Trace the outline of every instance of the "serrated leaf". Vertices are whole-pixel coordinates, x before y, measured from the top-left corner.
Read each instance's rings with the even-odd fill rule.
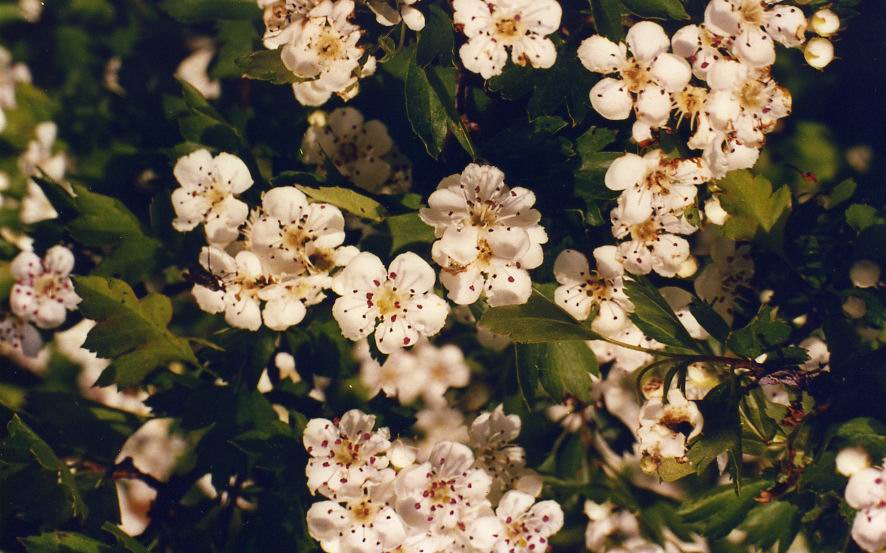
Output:
[[[331,186],[314,188],[300,185],[295,186],[312,199],[319,202],[323,202],[331,204],[357,216],[377,222],[382,221],[385,217],[387,212],[382,205],[367,196],[346,188]]]
[[[101,376],[99,384],[104,385],[115,383],[123,387],[133,386],[142,382],[151,371],[172,361],[183,361],[197,365],[197,361],[187,341],[172,334],[167,328],[172,316],[172,306],[168,297],[155,293],[138,300],[131,287],[125,281],[95,276],[75,277],[75,290],[82,299],[79,308],[85,317],[95,320],[97,324],[88,334],[84,347],[104,358],[112,359],[112,363]]]
[[[787,551],[793,542],[800,528],[800,515],[798,507],[786,501],[774,501],[766,504],[758,505],[750,510],[740,527],[747,535],[745,543],[753,544],[762,551],[769,550],[778,543],[777,553],[783,553]]]
[[[89,509],[83,499],[74,479],[74,476],[68,466],[60,459],[56,455],[50,446],[38,435],[17,415],[13,415],[6,428],[9,435],[6,439],[6,447],[17,449],[21,448],[26,450],[41,467],[57,474],[58,482],[64,489],[67,496],[72,514],[77,518],[84,519],[88,516]]]
[[[746,358],[753,359],[764,353],[772,350],[786,341],[790,335],[790,325],[786,322],[775,318],[775,314],[769,306],[763,306],[755,317],[749,324],[742,328],[731,332],[726,341],[727,346],[736,353]]]
[[[649,280],[643,277],[633,277],[633,280],[625,281],[625,291],[634,306],[634,310],[630,315],[630,319],[647,335],[662,343],[678,349],[693,352],[700,351],[698,343],[691,337],[679,319],[656,288]]]
[[[791,193],[789,187],[783,186],[774,191],[771,182],[762,176],[755,176],[747,170],[731,172],[716,183],[724,192],[720,197],[721,205],[731,216],[722,227],[724,235],[728,238],[735,240],[753,241],[777,251],[781,249],[784,227],[791,208]]]
[[[590,401],[591,374],[600,375],[594,354],[583,341],[559,341],[533,344],[517,344],[518,375],[536,375],[543,388],[554,401],[561,402],[569,395],[585,402]],[[532,382],[528,377],[527,385]]]
[[[601,158],[595,155],[600,152],[607,146],[614,142],[617,136],[617,131],[607,128],[592,127],[576,140],[575,148],[580,157],[582,162],[579,170],[590,170],[598,167]]]
[[[886,425],[875,419],[867,417],[859,417],[846,422],[839,426],[836,431],[835,436],[844,441],[847,445],[860,446],[865,448],[873,458],[878,459],[886,455]]]
[[[190,23],[228,19],[258,19],[262,14],[253,0],[164,0],[158,5],[162,10],[181,22]]]
[[[847,178],[842,181],[831,190],[829,195],[823,198],[823,204],[826,209],[832,209],[849,200],[855,193],[857,186],[855,179],[851,178]]]
[[[731,484],[720,486],[698,497],[685,501],[678,510],[678,514],[682,517],[685,522],[692,524],[705,536],[711,538],[718,538],[726,536],[730,531],[740,524],[747,514],[756,504],[754,498],[762,491],[772,486],[772,482],[767,480],[757,480],[746,484],[737,496]]]
[[[878,224],[883,224],[886,220],[878,214],[876,209],[866,204],[854,203],[847,208],[845,212],[846,223],[859,234],[868,228]]]
[[[284,65],[280,57],[280,49],[275,50],[263,50],[254,52],[246,56],[238,58],[234,62],[236,66],[242,73],[242,77],[255,80],[267,81],[273,84],[289,84],[306,80],[297,76]]]
[[[521,343],[531,343],[554,342],[568,340],[592,340],[601,338],[595,332],[580,324],[570,315],[539,292],[534,290],[526,304],[520,305],[493,307],[487,310],[480,319],[479,324],[495,334],[507,336],[513,341]]]
[[[707,303],[694,296],[693,297],[690,306],[690,312],[696,320],[708,334],[719,342],[725,343],[730,330],[729,326],[719,313],[718,313]]]
[[[623,3],[627,10],[636,15],[646,18],[671,19],[686,20],[690,18],[683,5],[680,0],[622,0]]]
[[[392,238],[391,249],[391,253],[397,252],[407,245],[419,243],[432,243],[435,239],[433,228],[423,222],[417,213],[406,213],[387,217],[385,220]]]

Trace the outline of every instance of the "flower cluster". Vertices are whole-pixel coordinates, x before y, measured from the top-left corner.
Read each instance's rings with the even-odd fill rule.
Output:
[[[432,257],[441,268],[440,280],[448,291],[448,296],[455,304],[464,305],[474,303],[483,295],[490,306],[508,305],[525,303],[531,294],[532,284],[528,271],[539,266],[543,261],[542,245],[548,241],[547,235],[540,223],[541,215],[534,207],[535,195],[531,190],[521,187],[508,187],[504,181],[504,173],[494,166],[469,164],[463,172],[444,178],[428,199],[428,207],[420,210],[421,220],[434,227],[436,239],[432,247]]]
[[[329,101],[333,94],[347,100],[354,97],[359,91],[358,80],[375,73],[376,59],[372,54],[363,62],[365,49],[358,45],[362,30],[351,22],[356,6],[354,0],[259,0],[259,6],[263,8],[265,25],[264,44],[269,49],[281,49],[281,59],[286,67],[297,78],[292,87],[296,100],[303,105],[319,106]],[[412,21],[417,25],[417,18],[410,10],[406,10],[406,21]],[[379,10],[385,2],[374,2],[369,4]]]
[[[524,553],[546,550],[549,537],[559,531],[563,524],[563,509],[554,501],[535,501],[540,489],[537,478],[528,477],[523,466],[524,450],[512,443],[521,430],[519,417],[506,415],[500,407],[493,411],[481,414],[471,426],[469,445],[449,440],[441,440],[435,443],[427,456],[422,456],[405,440],[392,441],[388,428],[375,429],[375,417],[356,410],[347,411],[340,420],[312,419],[306,427],[303,440],[310,457],[306,469],[309,490],[326,498],[310,506],[307,516],[308,531],[325,549],[345,552],[420,551],[511,551]]]
[[[853,467],[845,492],[845,498],[850,507],[857,510],[852,526],[851,533],[852,539],[865,551],[874,553],[880,551],[886,546],[886,472],[883,467]]]

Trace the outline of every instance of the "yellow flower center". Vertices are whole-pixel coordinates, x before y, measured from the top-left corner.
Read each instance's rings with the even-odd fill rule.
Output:
[[[650,219],[642,223],[631,226],[630,233],[633,240],[639,241],[645,243],[653,242],[658,237],[658,230],[654,220]]]
[[[521,22],[519,13],[515,16],[502,18],[495,21],[495,34],[497,39],[506,42],[514,42],[525,34],[525,27]]]
[[[344,50],[344,46],[337,33],[330,29],[325,29],[318,39],[316,44],[315,51],[320,58],[327,61],[333,61],[343,57]]]
[[[53,296],[59,292],[60,288],[58,279],[53,274],[45,274],[38,278],[34,284],[34,288],[37,295],[44,296]]]
[[[764,23],[766,10],[762,2],[758,0],[744,0],[739,9],[740,16],[743,22],[754,27],[758,27]]]
[[[389,282],[386,282],[380,292],[375,296],[374,300],[379,312],[382,317],[399,312],[402,308],[400,295],[393,289],[393,285]]]

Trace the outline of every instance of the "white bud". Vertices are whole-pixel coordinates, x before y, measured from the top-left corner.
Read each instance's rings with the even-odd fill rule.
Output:
[[[797,327],[801,327],[805,325],[808,320],[808,316],[805,314],[793,318],[792,320],[792,324]]]
[[[804,50],[804,56],[808,64],[812,67],[818,69],[822,69],[828,65],[834,59],[834,47],[830,40],[816,36],[808,41]]]
[[[866,451],[858,447],[851,447],[840,450],[836,457],[836,468],[837,472],[845,476],[849,477],[863,469],[870,467],[870,460]]]
[[[704,206],[704,211],[707,221],[715,225],[722,226],[727,221],[729,214],[722,206],[718,196],[712,196],[705,201]]]
[[[870,260],[864,259],[854,263],[850,269],[850,279],[855,287],[862,288],[870,288],[876,286],[880,279],[880,268],[878,264]]]
[[[838,15],[830,9],[825,8],[819,10],[811,17],[809,25],[812,31],[823,37],[828,37],[836,33],[840,27],[840,20]]]
[[[697,272],[698,268],[698,262],[695,256],[690,255],[680,266],[677,272],[677,276],[681,278],[689,278]]]
[[[763,304],[767,304],[771,302],[775,294],[774,290],[767,289],[760,292],[759,297],[759,301]]]
[[[865,316],[867,311],[866,304],[862,299],[856,296],[848,296],[842,305],[843,312],[849,317],[853,319],[859,319]]]

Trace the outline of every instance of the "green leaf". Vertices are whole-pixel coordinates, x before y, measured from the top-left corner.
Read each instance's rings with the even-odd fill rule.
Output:
[[[519,391],[521,394],[527,407],[531,407],[536,397],[536,392],[539,382],[539,365],[534,344],[515,344],[515,375]]]
[[[753,507],[739,528],[747,533],[745,542],[756,546],[762,551],[770,550],[776,543],[778,544],[777,553],[785,553],[793,542],[800,529],[800,515],[798,507],[786,501],[775,501]]]
[[[348,212],[363,218],[378,222],[383,220],[387,213],[384,207],[374,200],[364,195],[349,189],[331,186],[314,188],[300,185],[295,186],[315,201],[328,203],[336,206]]]
[[[115,549],[101,542],[79,533],[58,531],[20,539],[27,553],[113,553]]]
[[[575,148],[581,159],[581,165],[580,170],[591,170],[598,166],[600,157],[595,156],[607,146],[614,142],[617,136],[617,131],[609,128],[600,128],[592,126],[576,140]]]
[[[679,509],[678,513],[684,521],[697,527],[704,536],[711,538],[719,538],[725,536],[740,523],[744,520],[748,512],[756,505],[755,498],[762,491],[772,486],[772,482],[765,480],[757,480],[745,484],[740,493],[736,495],[731,484],[720,486],[698,497],[685,501]]]
[[[254,1],[250,0],[164,0],[158,5],[162,10],[181,22],[190,23],[228,19],[257,19],[261,17],[261,13]]]
[[[624,27],[621,20],[624,9],[624,5],[621,0],[589,0],[591,11],[593,15],[595,27],[598,33],[614,41],[622,41],[625,36]]]
[[[730,330],[729,326],[719,313],[718,313],[707,303],[694,296],[690,305],[690,312],[696,320],[708,334],[721,343],[725,343]]]
[[[683,350],[693,352],[700,351],[699,344],[690,336],[681,322],[654,285],[646,277],[633,277],[635,280],[625,281],[625,291],[634,306],[634,310],[630,315],[630,319],[648,336],[664,344]]]
[[[533,291],[527,303],[522,305],[503,306],[490,308],[483,315],[478,324],[497,334],[507,336],[513,341],[521,343],[531,343],[554,342],[568,340],[592,340],[601,338],[595,332],[580,324],[570,315],[537,291]]]
[[[875,208],[865,204],[854,203],[847,208],[845,214],[846,222],[858,233],[860,233],[868,228],[878,224],[883,224],[886,220],[880,216]]]
[[[88,515],[89,510],[80,493],[70,469],[62,460],[58,458],[50,446],[16,415],[15,414],[7,425],[8,437],[5,441],[5,448],[25,449],[41,467],[57,474],[58,482],[64,488],[73,516],[84,520]]]
[[[829,195],[823,198],[823,204],[826,209],[832,209],[849,200],[855,193],[857,186],[856,181],[852,178],[847,178],[841,182],[831,190]]]
[[[421,66],[426,67],[437,59],[441,65],[449,66],[453,64],[453,54],[455,42],[453,22],[444,10],[436,5],[432,5],[426,13],[426,23],[420,34],[417,44],[416,57],[416,63]]]
[[[235,64],[242,72],[242,76],[249,79],[267,81],[273,84],[289,84],[306,80],[297,76],[284,65],[280,57],[280,49],[275,50],[261,50],[235,60]]]
[[[114,536],[117,541],[118,546],[123,548],[130,553],[148,553],[148,549],[116,525],[111,522],[105,522],[101,527],[102,530]]]
[[[753,320],[746,326],[730,333],[726,341],[727,346],[736,353],[746,358],[753,359],[766,352],[770,351],[786,341],[790,336],[790,325],[786,322],[775,318],[775,314],[770,306],[763,306]]]
[[[518,374],[532,375],[537,374],[539,382],[551,398],[557,402],[562,402],[568,395],[585,402],[590,401],[591,374],[600,375],[594,354],[583,341],[558,341],[545,343],[517,344]]]
[[[791,205],[791,193],[789,187],[783,186],[774,191],[771,182],[761,176],[755,176],[747,170],[732,171],[716,183],[724,192],[720,197],[721,205],[731,216],[723,226],[723,232],[726,237],[735,240],[753,241],[777,251],[781,249],[784,229]]]
[[[477,157],[474,148],[462,123],[455,105],[455,82],[456,72],[453,68],[438,66],[423,68],[413,58],[410,62],[407,73],[405,83],[406,113],[414,132],[423,142],[429,155],[436,160],[442,152],[447,137],[451,132],[471,157]]]
[[[260,38],[255,26],[252,21],[244,20],[224,20],[217,23],[218,30],[217,41],[219,46],[217,58],[209,73],[212,78],[240,78],[244,73],[243,69],[237,64],[237,60],[249,56],[252,52],[254,43]]]
[[[636,15],[645,18],[673,19],[686,20],[690,18],[683,5],[680,0],[622,0],[623,3],[627,10]]]
[[[131,287],[125,281],[95,276],[75,277],[75,290],[82,299],[79,308],[84,316],[97,321],[96,326],[89,332],[84,347],[104,358],[112,359],[112,363],[101,376],[99,384],[104,386],[113,382],[124,387],[133,386],[142,382],[151,371],[172,361],[183,361],[197,365],[197,361],[187,341],[172,334],[167,328],[172,316],[172,306],[169,298],[161,294],[153,293],[141,299],[136,297]]]
[[[432,227],[423,222],[417,213],[408,213],[386,217],[385,221],[392,236],[391,253],[399,251],[403,248],[408,245],[419,243],[432,243],[435,239],[434,231]]]
[[[857,446],[863,447],[873,458],[878,459],[886,455],[886,425],[875,419],[866,417],[860,417],[851,420],[840,425],[835,434],[836,437],[844,441],[846,445]]]

